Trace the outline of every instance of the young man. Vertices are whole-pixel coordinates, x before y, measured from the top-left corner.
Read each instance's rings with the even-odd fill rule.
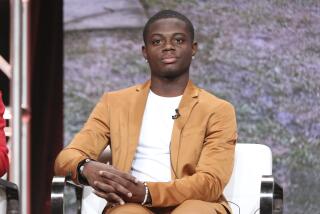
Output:
[[[4,175],[8,170],[8,159],[7,155],[8,151],[6,143],[6,139],[4,131],[5,123],[5,119],[4,121],[3,116],[5,109],[5,107],[2,101],[2,95],[0,90],[0,177]]]
[[[164,10],[151,17],[145,26],[143,34],[145,45],[142,49],[143,55],[150,67],[151,73],[151,79],[145,83],[121,90],[105,94],[97,104],[83,128],[75,137],[71,143],[58,155],[55,165],[55,171],[57,175],[71,175],[74,180],[91,186],[95,189],[95,193],[109,202],[105,213],[173,213],[177,214],[196,213],[228,213],[230,209],[222,193],[232,173],[234,150],[237,135],[235,113],[232,105],[197,87],[189,79],[189,68],[193,57],[197,50],[197,44],[194,40],[194,30],[191,22],[183,15],[175,11]],[[97,162],[97,158],[107,145],[111,145],[112,157],[112,166]]]

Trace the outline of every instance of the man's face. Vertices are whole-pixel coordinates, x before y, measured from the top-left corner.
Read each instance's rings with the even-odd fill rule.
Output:
[[[181,20],[174,18],[166,18],[158,20],[151,24],[147,33],[145,47],[142,47],[144,57],[148,60],[151,71],[151,75],[155,77],[166,78],[176,78],[184,74],[188,73],[192,58],[193,55],[195,55],[197,48],[197,44],[191,40],[190,32],[188,31],[186,23]]]

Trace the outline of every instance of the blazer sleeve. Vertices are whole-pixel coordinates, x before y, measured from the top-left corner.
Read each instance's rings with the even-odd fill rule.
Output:
[[[110,139],[109,116],[108,100],[108,96],[106,92],[102,97],[93,110],[84,126],[79,133],[77,133],[69,145],[60,152],[57,157],[55,161],[55,167],[54,165],[55,174],[63,176],[69,175],[73,180],[77,182],[77,167],[80,161],[87,158],[97,160],[101,152],[106,148],[109,143]]]
[[[7,155],[8,151],[6,143],[6,139],[4,131],[5,123],[5,119],[4,121],[3,116],[5,109],[5,107],[2,101],[2,95],[0,91],[0,177],[5,174],[8,170],[9,164],[8,157]]]
[[[186,200],[190,199],[207,201],[211,202],[215,202],[219,201],[225,187],[229,180],[232,173],[233,166],[235,145],[237,137],[236,118],[234,109],[231,104],[224,102],[211,115],[208,121],[203,146],[197,166],[193,175],[180,178],[178,178],[170,182],[149,182],[147,183],[152,199],[152,206],[158,206],[162,207],[167,206],[174,206],[179,204]]]

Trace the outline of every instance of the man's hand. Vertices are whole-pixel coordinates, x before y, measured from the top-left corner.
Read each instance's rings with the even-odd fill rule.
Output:
[[[128,182],[128,180],[126,179],[117,179],[119,180],[115,180],[114,186],[121,186],[128,191],[133,194],[129,197],[129,195],[123,195],[122,199],[123,198],[125,202],[138,203],[142,203],[144,199],[146,192],[145,185],[141,182],[140,181],[134,182]],[[101,171],[100,174],[103,177],[107,180],[113,180],[115,177],[108,172],[104,171]]]
[[[115,203],[124,204],[124,201],[128,201],[137,200],[137,194],[131,191],[136,191],[135,186],[140,186],[140,185],[136,178],[128,173],[122,172],[114,168],[113,166],[94,161],[90,161],[84,165],[83,174],[86,178],[90,186],[94,187],[95,194],[101,197],[106,199],[109,203]]]

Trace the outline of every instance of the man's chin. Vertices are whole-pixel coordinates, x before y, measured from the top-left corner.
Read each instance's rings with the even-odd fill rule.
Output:
[[[176,79],[182,76],[184,76],[182,75],[186,72],[182,72],[174,70],[168,70],[166,71],[161,73],[161,77],[168,79]]]

